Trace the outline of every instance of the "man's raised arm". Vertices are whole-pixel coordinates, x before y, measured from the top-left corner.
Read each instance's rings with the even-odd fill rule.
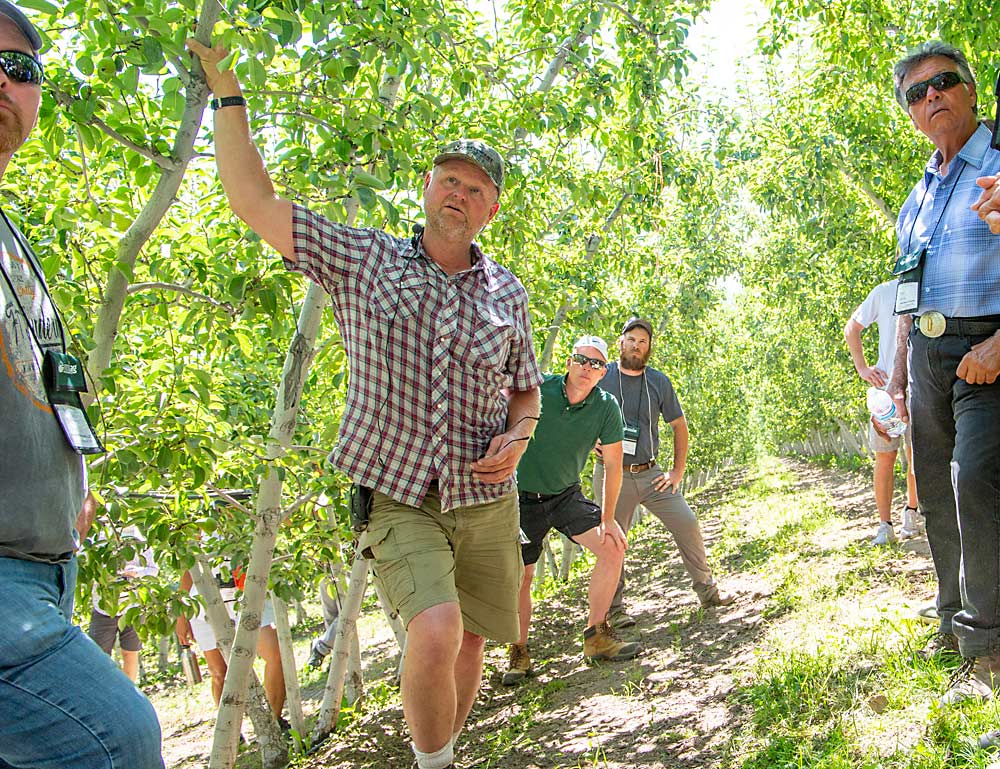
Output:
[[[231,70],[219,71],[217,66],[229,53],[221,46],[209,48],[190,38],[186,45],[201,61],[207,84],[217,100],[234,99],[237,103],[214,110],[214,127],[216,158],[219,175],[229,203],[234,213],[262,238],[288,259],[294,258],[292,231],[291,203],[277,195],[258,149],[251,138],[245,104],[241,103],[242,92],[235,75]]]

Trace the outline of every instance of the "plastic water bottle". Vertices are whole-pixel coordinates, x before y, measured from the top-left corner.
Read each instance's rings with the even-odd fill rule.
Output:
[[[898,416],[895,404],[891,396],[884,390],[873,386],[867,390],[867,406],[874,419],[881,424],[883,428],[890,437],[899,437],[906,431],[906,424]]]

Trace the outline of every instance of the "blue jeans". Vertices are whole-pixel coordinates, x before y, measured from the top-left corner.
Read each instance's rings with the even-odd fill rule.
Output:
[[[0,588],[4,597],[0,603],[0,769],[15,767],[43,769],[161,769],[160,728],[151,703],[102,651],[71,622],[77,563],[50,564],[0,557]]]
[[[948,334],[931,340],[914,330],[909,339],[909,385],[915,478],[939,585],[938,602],[941,632],[952,632],[958,637],[962,655],[972,657],[1000,654],[1000,429],[1000,381],[990,385],[970,385],[955,374],[962,357],[986,336],[967,337]]]

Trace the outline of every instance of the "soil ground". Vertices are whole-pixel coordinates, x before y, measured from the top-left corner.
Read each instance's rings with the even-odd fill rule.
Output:
[[[627,560],[629,579],[626,604],[639,623],[632,637],[641,640],[644,651],[635,661],[588,666],[581,660],[587,569],[575,568],[569,582],[536,602],[530,640],[536,675],[518,687],[503,687],[500,681],[506,659],[504,647],[488,646],[483,688],[457,747],[457,763],[464,768],[544,769],[590,767],[658,769],[731,765],[734,737],[749,718],[733,691],[748,680],[763,644],[773,643],[788,622],[787,634],[799,633],[790,616],[774,610],[775,583],[765,573],[739,573],[740,559],[731,554],[719,562],[711,548],[735,522],[730,514],[725,522],[712,511],[732,503],[749,483],[750,470],[730,469],[689,499],[699,516],[716,574],[725,589],[739,594],[733,606],[701,610],[672,541],[659,522],[651,518],[634,528]],[[396,648],[386,624],[373,612],[362,629],[367,695],[360,717],[295,765],[319,769],[408,769],[412,761],[397,691],[392,680]],[[813,572],[812,578],[833,580],[874,531],[876,518],[867,474],[786,459],[781,462],[792,477],[792,493],[824,495],[838,525],[820,530],[801,557],[801,569]],[[924,537],[902,543],[881,563],[875,587],[850,596],[850,611],[873,616],[890,608],[909,613],[931,600],[932,566]],[[200,689],[172,688],[151,695],[164,722],[165,758],[169,769],[206,765],[214,713],[206,681]],[[318,708],[324,675],[313,674],[302,681],[307,717]],[[300,667],[309,653],[304,641],[296,647]],[[753,531],[740,533],[752,544]],[[254,765],[249,757],[240,766]]]

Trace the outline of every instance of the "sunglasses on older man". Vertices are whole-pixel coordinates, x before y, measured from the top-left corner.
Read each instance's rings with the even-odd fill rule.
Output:
[[[41,85],[44,79],[44,74],[42,66],[34,57],[19,51],[0,51],[0,67],[10,80],[20,83],[30,83],[36,85]]]
[[[606,367],[606,362],[599,359],[589,357],[579,353],[573,353],[571,357],[572,361],[581,367],[589,365],[593,370],[599,370]]]
[[[933,86],[936,91],[943,91],[951,89],[960,83],[964,82],[962,78],[958,73],[950,71],[946,71],[937,74],[930,78],[921,82],[915,84],[906,90],[905,94],[905,98],[908,105],[912,105],[926,97],[929,87]]]

